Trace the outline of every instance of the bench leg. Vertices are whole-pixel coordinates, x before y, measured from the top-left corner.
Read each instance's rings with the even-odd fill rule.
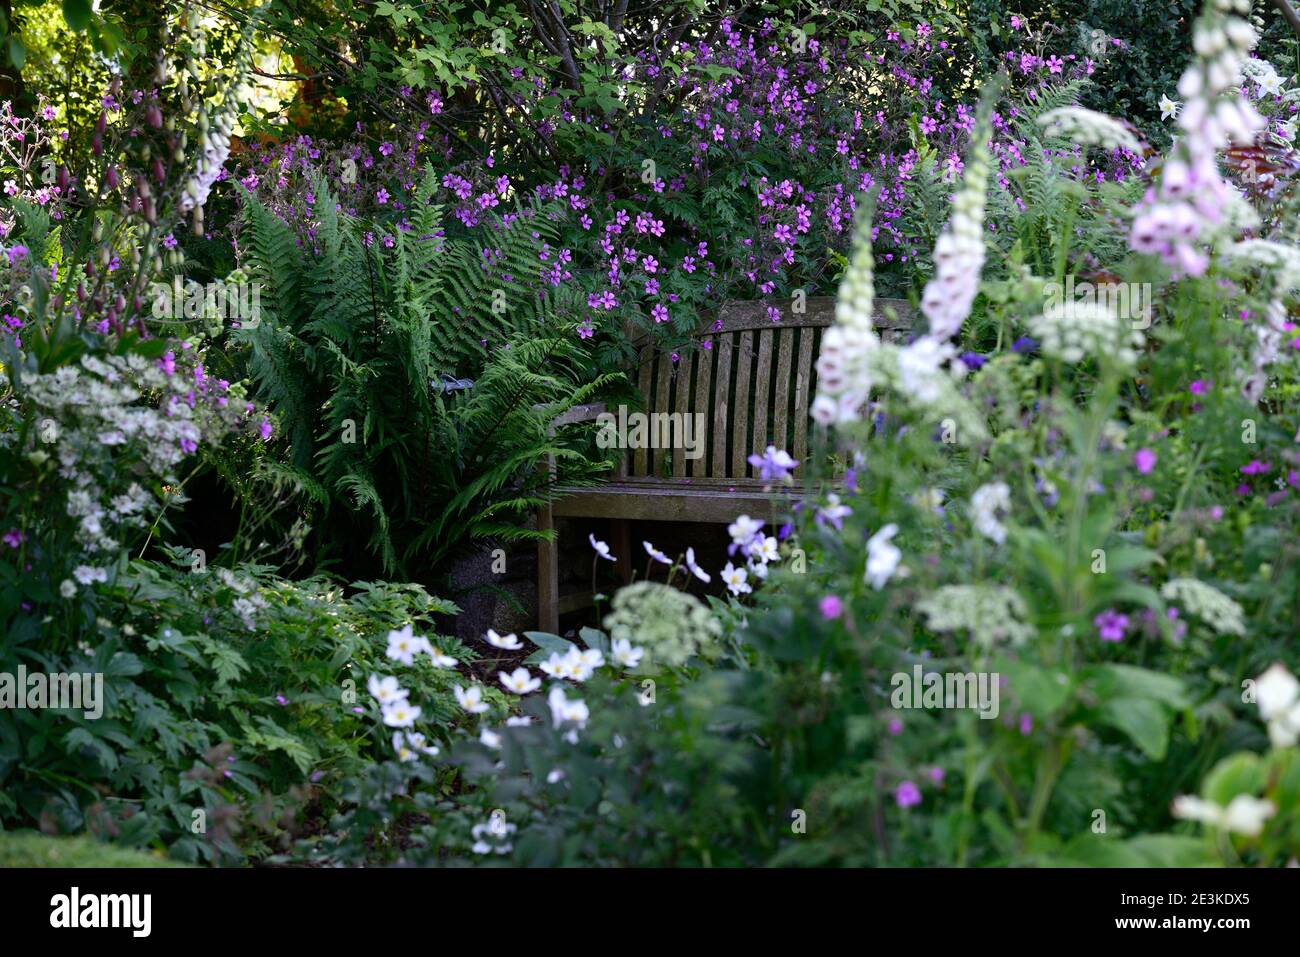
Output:
[[[537,590],[539,630],[552,634],[558,634],[559,621],[558,568],[558,543],[553,536],[550,540],[539,540],[537,570]],[[542,507],[538,514],[537,524],[539,531],[555,530],[551,507],[548,503]]]
[[[612,550],[617,560],[617,568],[624,584],[629,583],[633,578],[635,557],[631,545],[630,522],[625,519],[610,519],[611,530]]]

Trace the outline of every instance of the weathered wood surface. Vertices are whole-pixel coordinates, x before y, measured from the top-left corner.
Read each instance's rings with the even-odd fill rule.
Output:
[[[702,456],[691,461],[683,447],[630,450],[611,482],[598,488],[575,490],[541,510],[537,527],[553,529],[555,516],[605,518],[614,523],[610,542],[625,576],[631,569],[629,520],[646,520],[727,523],[743,512],[772,522],[776,517],[780,493],[765,489],[747,458],[773,444],[802,462],[809,453],[809,408],[816,391],[815,361],[823,332],[834,320],[834,298],[807,298],[803,311],[795,313],[793,300],[731,303],[721,308],[719,320],[708,319],[695,337],[700,347],[675,361],[649,344],[640,347],[635,380],[647,412],[703,416]],[[582,599],[570,596],[561,601],[558,591],[558,551],[554,541],[539,545],[539,614],[541,630],[555,632],[561,609],[570,610]],[[912,328],[916,312],[905,300],[876,300],[875,323],[883,338],[896,342]],[[555,426],[595,418],[597,406],[583,406]],[[779,309],[779,321],[773,322],[768,308]]]

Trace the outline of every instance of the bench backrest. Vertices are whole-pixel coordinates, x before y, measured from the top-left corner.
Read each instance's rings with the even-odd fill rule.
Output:
[[[739,302],[723,306],[719,320],[710,321],[696,336],[700,347],[674,361],[671,355],[652,346],[643,347],[635,379],[648,413],[704,413],[704,455],[690,461],[679,441],[674,449],[638,449],[630,453],[625,467],[628,477],[651,479],[667,476],[735,485],[756,483],[757,472],[746,460],[751,453],[761,454],[769,444],[788,451],[795,459],[804,460],[808,451],[809,406],[816,393],[815,362],[823,332],[834,321],[834,297],[807,298],[804,312],[794,313],[791,300]],[[876,300],[875,323],[886,340],[900,339],[911,328],[915,310],[904,300]],[[780,319],[774,323],[767,309],[780,309]]]

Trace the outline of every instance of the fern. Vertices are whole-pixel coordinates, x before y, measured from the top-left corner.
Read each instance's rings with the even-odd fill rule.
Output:
[[[251,196],[245,196],[246,267],[263,286],[263,321],[239,334],[249,346],[248,366],[260,398],[271,407],[288,442],[288,460],[264,467],[277,490],[291,488],[318,512],[317,532],[337,552],[346,556],[357,542],[390,574],[447,557],[469,538],[523,540],[539,534],[522,528],[522,518],[548,499],[554,484],[540,466],[553,457],[565,483],[592,483],[600,466],[586,455],[583,435],[548,435],[550,419],[569,407],[591,401],[616,378],[610,373],[586,382],[589,362],[562,317],[577,311],[568,296],[541,296],[542,245],[555,239],[555,228],[541,206],[523,204],[463,238],[446,237],[439,208],[429,201],[437,182],[430,171],[419,186],[407,229],[397,232],[392,248],[371,241],[369,224],[341,213],[325,182],[316,182],[313,232],[300,244],[291,228]],[[449,375],[475,380],[468,393],[442,396],[431,386]]]

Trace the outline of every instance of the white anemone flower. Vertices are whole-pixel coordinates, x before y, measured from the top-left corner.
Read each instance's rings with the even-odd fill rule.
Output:
[[[606,542],[597,540],[594,535],[589,533],[589,542],[599,557],[612,562],[618,560],[612,554],[609,546]]]
[[[413,706],[405,699],[400,699],[383,707],[383,721],[386,726],[400,728],[411,727],[421,714],[421,709],[417,706]]]
[[[532,676],[527,668],[519,667],[509,674],[501,671],[498,676],[502,685],[508,690],[518,694],[527,694],[540,688],[541,679]]]
[[[389,676],[381,678],[378,674],[371,674],[368,683],[368,689],[371,695],[383,706],[408,698],[409,692],[401,687],[396,677]]]
[[[712,577],[700,567],[696,561],[693,547],[688,547],[686,553],[686,565],[689,570],[696,578],[705,583],[709,583]]]
[[[644,654],[643,648],[633,646],[627,638],[618,638],[613,640],[611,650],[614,661],[621,666],[630,669],[638,666]]]
[[[523,646],[514,633],[503,636],[500,635],[492,629],[488,629],[485,637],[487,642],[495,648],[506,650],[520,650]]]
[[[738,568],[729,562],[720,573],[731,594],[736,595],[752,592],[752,587],[747,583],[748,571],[742,567]]]
[[[643,541],[643,546],[650,557],[654,560],[661,563],[671,565],[672,561],[666,554],[659,550],[648,541]]]
[[[420,641],[413,633],[413,628],[410,623],[399,630],[389,630],[387,637],[388,644],[386,653],[388,658],[409,666],[413,664],[414,656],[420,648]]]
[[[453,690],[458,704],[466,711],[473,714],[479,714],[487,711],[489,707],[482,697],[483,693],[482,688],[478,685],[471,685],[468,690],[457,684]]]
[[[880,590],[896,574],[903,553],[890,541],[898,531],[898,525],[890,523],[882,528],[867,541],[868,556],[865,571],[864,580],[870,583],[875,589]]]

